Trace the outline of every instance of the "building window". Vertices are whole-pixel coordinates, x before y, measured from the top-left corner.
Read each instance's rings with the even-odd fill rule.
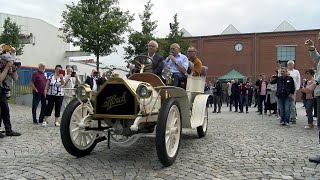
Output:
[[[277,46],[277,57],[278,63],[281,63],[282,67],[287,67],[287,62],[290,60],[294,60],[295,62],[296,54],[296,47],[294,46]]]

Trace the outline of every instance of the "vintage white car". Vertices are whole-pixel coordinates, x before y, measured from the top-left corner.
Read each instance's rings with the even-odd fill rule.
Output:
[[[62,116],[61,125],[60,129],[62,142],[67,152],[74,156],[81,157],[89,154],[95,147],[97,143],[106,140],[110,148],[110,141],[114,145],[125,147],[134,144],[140,137],[154,137],[158,157],[161,163],[165,166],[169,166],[173,164],[177,156],[180,144],[182,128],[197,129],[198,136],[201,138],[206,135],[208,124],[208,108],[207,103],[208,95],[204,95],[205,76],[200,77],[188,76],[186,90],[180,87],[168,86],[156,75],[151,73],[143,72],[146,67],[153,62],[147,57],[139,56],[135,59],[136,66],[140,66],[142,73],[138,73],[134,74],[127,79],[116,77],[111,78],[104,83],[93,96],[89,85],[82,85],[77,88],[76,92],[76,96],[67,106]],[[168,82],[170,79],[170,71],[164,71],[163,76]]]

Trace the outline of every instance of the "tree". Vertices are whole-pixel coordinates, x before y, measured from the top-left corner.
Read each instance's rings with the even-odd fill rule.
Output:
[[[128,11],[123,11],[119,8],[119,4],[117,0],[80,0],[77,4],[73,3],[70,5],[66,5],[66,10],[62,14],[63,19],[62,21],[63,25],[61,29],[63,36],[60,36],[67,42],[71,42],[75,46],[80,46],[80,50],[91,53],[95,55],[97,59],[97,70],[99,70],[99,56],[106,56],[116,51],[115,46],[124,43],[124,37],[121,36],[126,32],[130,30],[129,23],[133,21],[134,19],[132,15],[130,15]]]
[[[186,52],[187,48],[189,47],[191,43],[190,40],[187,39],[183,37],[183,33],[178,29],[180,29],[178,19],[178,15],[176,14],[174,14],[172,23],[169,23],[170,28],[170,32],[166,39],[159,39],[159,53],[166,57],[168,56],[170,48],[170,45],[174,43],[178,43],[180,45],[181,51],[182,52]]]
[[[139,14],[139,17],[142,22],[141,21],[142,30],[141,32],[135,31],[131,33],[128,37],[128,44],[130,44],[126,47],[124,47],[126,53],[125,54],[125,59],[129,60],[130,59],[134,56],[146,52],[147,49],[147,45],[150,40],[155,39],[153,35],[154,30],[157,28],[157,21],[151,21],[152,10],[153,5],[150,0],[149,0],[145,6],[144,4],[145,10],[144,8],[143,14]]]
[[[0,43],[4,43],[9,44],[15,48],[16,50],[16,54],[18,55],[22,55],[23,53],[23,49],[24,45],[22,43],[21,45],[20,33],[20,29],[18,25],[14,22],[13,23],[9,17],[5,19],[3,28],[5,28],[0,36]]]

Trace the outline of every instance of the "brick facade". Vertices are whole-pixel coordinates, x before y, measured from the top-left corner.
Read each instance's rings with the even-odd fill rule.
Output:
[[[285,45],[296,46],[296,60],[295,67],[300,71],[302,80],[304,77],[304,73],[306,69],[316,67],[309,55],[308,51],[304,43],[308,38],[314,41],[317,47],[319,47],[318,34],[320,29],[316,29],[314,30],[293,31],[287,32],[278,32],[258,33],[223,35],[191,37],[192,43],[198,50],[198,55],[204,65],[208,66],[209,69],[208,74],[208,80],[212,80],[216,77],[220,77],[233,69],[237,70],[245,76],[255,81],[260,73],[266,73],[267,77],[269,77],[274,74],[277,67],[277,46]],[[244,46],[241,52],[236,51],[234,47],[236,43],[240,43]]]

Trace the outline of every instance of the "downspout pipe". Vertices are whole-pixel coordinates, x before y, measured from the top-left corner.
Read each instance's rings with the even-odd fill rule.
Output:
[[[256,82],[257,72],[257,52],[256,48],[257,50],[256,45],[256,33],[254,33],[254,79],[253,77],[254,81],[255,82]]]

